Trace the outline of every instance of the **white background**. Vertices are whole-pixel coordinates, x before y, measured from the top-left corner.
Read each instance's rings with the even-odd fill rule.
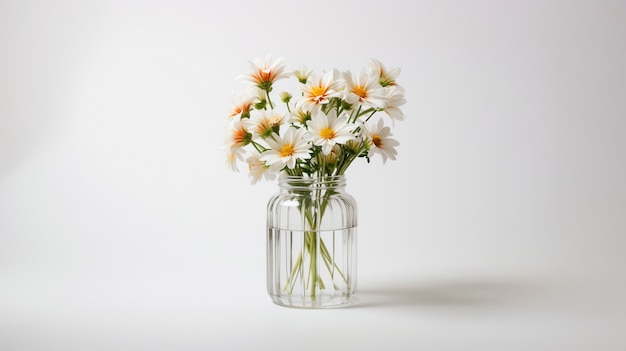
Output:
[[[626,350],[626,258],[626,3],[622,1],[298,1],[209,1],[4,1],[0,3],[0,350],[418,350]],[[233,92],[241,86],[235,77],[248,71],[248,61],[268,54],[283,57],[290,66],[359,71],[371,57],[403,70],[398,81],[406,89],[405,122],[397,123],[393,133],[400,143],[398,160],[383,165],[380,158],[354,165],[348,172],[348,190],[359,202],[359,299],[352,308],[318,311],[286,309],[272,304],[265,291],[265,203],[277,188],[273,182],[250,185],[246,172],[234,173],[225,168],[221,147]]]

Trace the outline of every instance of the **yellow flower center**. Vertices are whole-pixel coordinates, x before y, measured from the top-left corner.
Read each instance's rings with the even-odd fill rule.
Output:
[[[333,139],[335,136],[335,132],[331,128],[325,127],[327,128],[323,128],[319,133],[320,136],[324,139]]]
[[[283,146],[282,147],[280,151],[280,156],[283,157],[293,156],[295,150],[294,149],[292,144],[287,144]]]
[[[382,145],[383,144],[382,141],[381,137],[378,135],[376,134],[372,136],[372,141],[375,146],[380,148]]]
[[[324,89],[324,87],[319,86],[317,87],[312,87],[311,90],[311,95],[316,96],[324,95],[325,91],[326,93],[326,89]]]
[[[320,86],[316,86],[318,87],[313,87],[311,88],[311,92],[309,96],[310,99],[316,102],[318,102],[326,97],[327,90],[326,87]]]
[[[352,91],[362,99],[366,98],[367,96],[367,90],[362,86],[355,86]]]

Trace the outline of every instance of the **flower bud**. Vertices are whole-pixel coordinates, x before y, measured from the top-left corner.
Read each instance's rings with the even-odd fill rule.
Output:
[[[254,108],[258,110],[263,110],[265,109],[267,104],[267,100],[263,98],[260,98],[258,102],[254,104]]]
[[[294,76],[298,79],[298,82],[302,84],[306,84],[310,75],[312,74],[312,70],[308,69],[305,67],[301,67],[293,72]]]
[[[358,153],[364,144],[361,140],[357,139],[351,139],[353,140],[348,140],[345,144],[346,150],[351,153],[354,154]]]
[[[341,152],[341,147],[337,144],[336,144],[328,155],[325,155],[325,161],[327,165],[332,167],[336,164],[338,159]]]
[[[292,96],[289,92],[284,91],[284,92],[281,93],[280,96],[282,102],[287,103],[291,100]]]

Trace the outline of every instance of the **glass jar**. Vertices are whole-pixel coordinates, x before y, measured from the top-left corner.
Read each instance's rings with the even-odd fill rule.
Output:
[[[267,210],[267,284],[268,292],[274,303],[284,306],[307,308],[320,308],[341,306],[350,302],[356,291],[356,253],[357,205],[353,197],[345,192],[346,176],[330,176],[319,178],[283,175],[278,179],[279,192],[269,200]]]

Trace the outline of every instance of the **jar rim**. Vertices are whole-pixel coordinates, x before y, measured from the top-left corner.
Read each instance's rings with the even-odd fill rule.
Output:
[[[281,174],[278,179],[279,185],[283,185],[291,187],[299,187],[322,186],[331,186],[335,187],[340,186],[344,186],[346,182],[346,177],[343,175],[338,175],[315,177],[305,175],[299,176],[294,176],[285,174]]]
[[[345,178],[345,175],[341,174],[342,175],[332,175],[328,176],[328,175],[316,177],[307,175],[296,175],[280,174],[278,179],[287,179],[287,180],[291,179],[296,180],[316,180],[337,179],[341,179]]]

